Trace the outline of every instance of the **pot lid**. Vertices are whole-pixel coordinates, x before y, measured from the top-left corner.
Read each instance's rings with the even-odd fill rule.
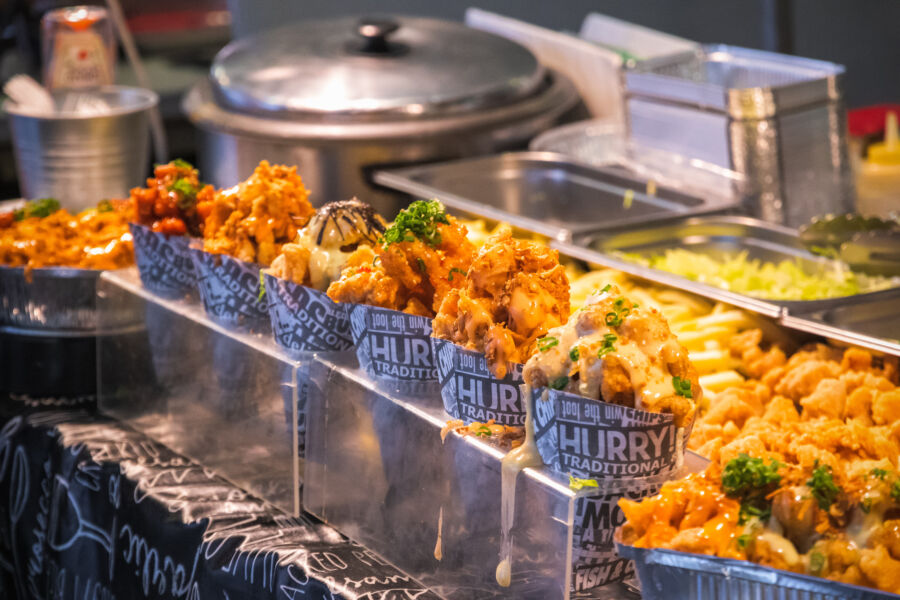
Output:
[[[470,111],[496,106],[531,95],[544,84],[545,72],[530,51],[510,40],[453,22],[422,18],[397,17],[373,19],[353,17],[297,23],[229,44],[216,55],[209,77],[218,102],[236,111],[286,118],[315,115],[379,116],[412,117]]]

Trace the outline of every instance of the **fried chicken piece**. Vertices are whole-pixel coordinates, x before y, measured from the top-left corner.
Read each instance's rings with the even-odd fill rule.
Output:
[[[845,371],[869,371],[872,367],[872,357],[871,353],[861,349],[851,347],[845,350],[844,354],[841,361],[841,368]]]
[[[281,254],[272,262],[271,271],[274,276],[302,285],[309,285],[308,267],[311,253],[309,249],[300,244],[285,244],[281,250]]]
[[[227,254],[244,261],[269,266],[279,253],[282,245],[296,239],[298,230],[306,224],[315,212],[308,199],[308,193],[294,167],[271,165],[266,161],[262,161],[247,180],[232,188],[216,193],[212,202],[198,203],[197,211],[206,215],[204,223],[204,249],[209,252]]]
[[[717,395],[716,399],[702,418],[702,422],[710,424],[717,424],[724,425],[730,422],[735,423],[738,427],[742,427],[747,419],[756,415],[760,412],[746,400],[746,395],[741,394],[739,388],[730,388]]]
[[[492,300],[491,311],[499,307],[511,276],[517,272],[517,248],[522,248],[522,254],[528,251],[539,251],[536,244],[530,242],[513,240],[509,226],[501,226],[496,232],[489,236],[477,253],[466,276],[467,280],[466,288],[471,297]]]
[[[721,448],[729,441],[722,437],[716,437],[711,433],[706,435],[705,439],[702,437],[700,438],[701,442],[695,444],[695,433],[698,429],[695,427],[689,440],[689,448],[704,457],[712,461],[719,461]],[[715,426],[711,426],[711,432],[714,431]]]
[[[711,401],[710,406],[706,413],[701,417],[700,422],[706,424],[716,424],[725,425],[730,423],[739,428],[743,428],[748,418],[763,414],[765,404],[768,400],[770,395],[769,389],[758,382],[750,380],[742,384],[722,391]]]
[[[523,370],[524,381],[533,387],[540,387],[549,383],[552,387],[590,398],[619,403],[652,412],[673,414],[676,427],[681,427],[691,422],[702,395],[698,376],[689,359],[688,352],[671,332],[664,317],[653,307],[642,307],[619,294],[618,289],[610,286],[586,302],[581,309],[571,316],[566,324],[552,329],[546,334],[547,343],[527,361]]]
[[[796,463],[800,465],[803,469],[810,471],[821,464],[829,467],[833,470],[838,466],[839,460],[833,453],[823,448],[812,440],[808,443],[796,443],[791,450],[795,457]]]
[[[847,397],[844,408],[844,413],[843,417],[846,419],[857,419],[866,425],[873,425],[870,410],[871,405],[877,391],[867,386],[860,386],[853,390]]]
[[[777,345],[764,352],[760,346],[762,342],[762,330],[757,328],[748,330],[740,333],[731,340],[729,348],[731,354],[742,361],[742,370],[750,377],[759,378],[772,370],[785,364],[787,359],[783,351]]]
[[[381,264],[377,263],[375,251],[367,246],[361,246],[350,256],[342,272],[341,278],[330,285],[327,292],[329,297],[336,302],[365,304],[389,309],[400,310],[406,306],[408,299],[403,295],[399,282],[388,276]]]
[[[213,186],[203,184],[199,181],[197,169],[185,161],[178,160],[155,166],[153,177],[147,179],[145,188],[131,188],[130,197],[135,205],[137,222],[150,228],[154,231],[171,235],[190,235],[196,237],[203,236],[203,218],[196,208],[200,203],[209,202],[214,199],[215,193]]]
[[[840,374],[840,379],[845,382],[849,394],[858,387],[865,386],[876,390],[889,391],[897,387],[889,379],[876,372],[854,371],[847,371]]]
[[[877,394],[872,402],[871,413],[873,422],[878,425],[895,423],[900,420],[900,389],[894,389],[890,391],[884,391]]]
[[[672,549],[690,553],[714,555],[716,552],[717,546],[714,539],[710,538],[702,527],[695,527],[680,530],[674,535],[669,543]]]
[[[840,373],[840,368],[838,364],[832,361],[813,359],[805,361],[795,361],[792,366],[793,356],[786,366],[787,370],[784,376],[775,388],[774,391],[795,401],[799,401],[803,398],[812,394],[821,379],[836,378]]]
[[[758,437],[750,435],[742,435],[722,447],[719,453],[719,463],[724,464],[742,454],[746,454],[750,456],[761,458],[768,456],[770,453],[765,443]]]
[[[490,236],[473,260],[465,276],[465,283],[461,290],[446,295],[434,320],[434,335],[468,348],[484,352],[490,369],[499,379],[506,375],[508,363],[524,361],[533,351],[536,340],[552,327],[562,324],[569,316],[569,286],[564,267],[559,264],[558,252],[537,243],[513,238],[510,227],[504,226]]]
[[[891,436],[887,429],[880,427],[868,427],[857,421],[850,421],[846,426],[850,434],[840,436],[841,445],[845,448],[851,449],[864,458],[873,458],[888,457],[892,464],[896,464],[896,457],[900,456],[900,446]]]
[[[603,400],[612,404],[634,407],[635,401],[635,392],[628,372],[622,359],[613,355],[602,363],[601,372],[600,394]]]
[[[365,246],[360,246],[349,259],[339,278],[328,286],[327,295],[335,301],[369,304],[432,318],[447,294],[463,285],[464,277],[474,254],[474,245],[467,239],[465,226],[447,213],[437,200],[415,202],[399,213],[394,224],[388,228],[372,250]],[[366,290],[366,284],[380,289]]]
[[[820,380],[811,394],[801,399],[800,403],[807,417],[812,418],[823,416],[833,418],[840,418],[844,411],[846,396],[846,385],[838,379],[829,378]]]
[[[800,415],[793,401],[783,396],[775,396],[772,400],[766,407],[763,419],[773,423],[795,423],[800,421]]]
[[[786,364],[788,369],[792,369],[800,363],[812,361],[830,361],[839,362],[842,356],[842,350],[822,343],[816,343],[807,345],[796,352],[789,358]]]
[[[729,345],[729,350],[733,356],[740,358],[756,350],[758,350],[763,338],[761,329],[755,328],[739,333],[730,340]]]
[[[409,292],[410,296],[418,299],[422,305],[430,308],[430,316],[438,310],[443,299],[450,290],[460,286],[462,278],[459,274],[451,278],[451,273],[465,273],[472,259],[475,247],[466,239],[465,226],[449,216],[450,224],[439,224],[435,226],[442,242],[433,246],[419,239],[392,243],[377,249],[384,270]]]
[[[834,579],[856,584],[864,580],[856,567],[859,562],[859,548],[844,537],[830,537],[819,541],[813,546],[813,550],[825,556],[825,564],[827,568],[822,574]],[[839,578],[845,576],[856,581],[847,581]],[[856,571],[845,575],[851,568]]]
[[[774,391],[788,372],[787,368],[783,366],[772,369],[772,370],[760,378],[760,382],[768,388]]]
[[[880,545],[872,549],[864,549],[860,551],[859,570],[867,577],[880,589],[896,592],[900,590],[900,560],[893,559],[884,546]]]
[[[746,372],[752,377],[760,377],[785,364],[787,360],[787,358],[783,350],[777,346],[773,346],[767,351],[759,355],[746,360],[745,365]]]
[[[870,541],[875,545],[883,545],[894,560],[900,560],[900,519],[891,519],[885,521],[877,530],[873,535]]]
[[[827,578],[836,581],[853,585],[866,586],[872,587],[875,585],[859,570],[858,563],[852,565],[841,571],[834,569],[830,569]]]

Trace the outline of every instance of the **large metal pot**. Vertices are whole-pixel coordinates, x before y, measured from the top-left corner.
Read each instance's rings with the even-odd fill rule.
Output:
[[[576,90],[567,79],[542,67],[527,49],[509,40],[459,24],[431,19],[400,17],[393,20],[347,18],[303,22],[227,45],[216,57],[208,79],[195,86],[184,99],[184,110],[201,131],[200,166],[205,179],[218,186],[231,186],[249,175],[260,160],[297,165],[316,205],[357,195],[391,217],[400,205],[394,192],[373,189],[369,174],[378,168],[497,152],[523,146],[532,136],[556,123],[579,102]]]

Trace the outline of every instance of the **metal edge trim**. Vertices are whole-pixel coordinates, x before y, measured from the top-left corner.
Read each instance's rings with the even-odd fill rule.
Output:
[[[893,355],[900,356],[900,344],[890,342],[886,340],[850,330],[841,328],[814,320],[805,316],[794,316],[787,314],[780,320],[780,324],[790,329],[841,341],[854,345]]]
[[[777,57],[788,66],[794,66],[822,73],[826,76],[833,75],[843,75],[846,71],[846,67],[838,63],[805,57],[774,52],[766,50],[755,49],[720,43],[701,44],[701,51],[705,54],[711,54],[717,52],[725,52],[735,55],[744,56],[757,60],[773,60]]]

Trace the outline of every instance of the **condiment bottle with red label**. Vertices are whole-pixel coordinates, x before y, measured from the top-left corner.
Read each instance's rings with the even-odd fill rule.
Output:
[[[114,80],[115,52],[115,39],[111,23],[105,8],[97,6],[74,6],[49,11],[42,17],[42,38],[44,85],[51,90],[69,88],[86,88],[112,84]]]

